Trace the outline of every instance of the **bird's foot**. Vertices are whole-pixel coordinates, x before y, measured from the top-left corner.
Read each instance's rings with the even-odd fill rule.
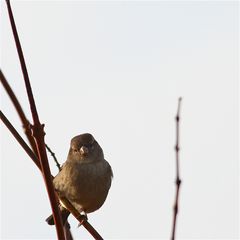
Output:
[[[79,222],[78,227],[80,227],[84,222],[88,220],[87,215],[84,211],[82,212],[81,213],[77,218]]]

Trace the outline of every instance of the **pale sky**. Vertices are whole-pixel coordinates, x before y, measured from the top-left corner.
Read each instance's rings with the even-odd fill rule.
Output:
[[[175,125],[174,118],[176,113],[178,96],[183,96],[181,127],[181,146],[180,159],[182,184],[180,194],[180,209],[177,226],[177,239],[239,239],[239,180],[238,127],[239,29],[239,13],[237,1],[174,1],[137,2],[133,1],[116,2],[70,1],[12,1],[12,7],[24,53],[41,122],[45,123],[46,141],[56,154],[61,163],[65,162],[71,138],[81,133],[88,132],[92,133],[103,148],[106,158],[112,166],[114,173],[113,183],[104,206],[99,210],[89,215],[89,221],[105,239],[145,239],[154,238],[169,239],[172,225],[172,210],[175,193]],[[55,228],[47,225],[45,219],[50,213],[50,206],[41,174],[5,127],[1,126],[1,239],[56,239]],[[24,84],[6,9],[5,1],[1,1],[1,68],[24,108],[26,114],[31,119]],[[22,135],[21,123],[7,95],[1,86],[1,109]],[[69,217],[75,239],[90,238],[84,227],[77,228],[76,219]],[[50,156],[49,157],[53,176],[58,172]]]

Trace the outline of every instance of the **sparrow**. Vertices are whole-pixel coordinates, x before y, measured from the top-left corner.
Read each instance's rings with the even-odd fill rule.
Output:
[[[69,202],[73,205],[78,212],[85,215],[99,209],[105,201],[111,186],[113,174],[110,164],[105,160],[103,151],[101,147],[91,134],[87,133],[73,137],[71,141],[70,148],[66,162],[62,165],[61,171],[57,174],[53,180],[53,184],[56,191],[60,198],[63,197],[67,198]],[[65,224],[70,213],[64,206],[60,204],[60,208],[63,224]],[[54,220],[52,215],[45,219],[49,225],[54,225]]]

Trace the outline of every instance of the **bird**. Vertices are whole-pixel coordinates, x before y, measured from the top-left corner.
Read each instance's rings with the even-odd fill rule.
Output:
[[[112,183],[113,173],[111,166],[104,158],[104,154],[102,148],[90,133],[85,133],[74,137],[71,140],[70,147],[66,162],[62,166],[61,171],[53,178],[53,186],[60,199],[63,197],[67,199],[75,208],[80,214],[86,215],[99,209],[105,201]],[[60,203],[59,207],[63,224],[65,224],[70,212]],[[45,221],[50,225],[54,225],[54,220],[51,214]]]

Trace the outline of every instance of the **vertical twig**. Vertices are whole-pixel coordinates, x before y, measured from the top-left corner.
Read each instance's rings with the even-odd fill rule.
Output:
[[[44,138],[44,126],[40,123],[35,103],[27,70],[25,62],[23,53],[19,39],[15,23],[11,7],[9,0],[6,0],[8,11],[10,21],[18,53],[26,88],[30,106],[33,120],[33,134],[37,146],[38,156],[41,166],[43,176],[46,186],[52,210],[56,228],[58,239],[64,240],[65,238],[62,221],[57,202],[52,182],[51,174],[49,166],[45,147]]]
[[[181,182],[179,171],[179,152],[180,148],[179,143],[179,130],[180,116],[180,112],[181,102],[182,98],[180,97],[178,100],[178,106],[176,118],[175,117],[176,123],[176,143],[175,147],[176,157],[176,182],[175,180],[176,187],[175,200],[174,205],[173,220],[172,233],[171,240],[174,240],[175,238],[176,229],[177,217],[179,206],[178,204],[179,200],[179,193]]]

